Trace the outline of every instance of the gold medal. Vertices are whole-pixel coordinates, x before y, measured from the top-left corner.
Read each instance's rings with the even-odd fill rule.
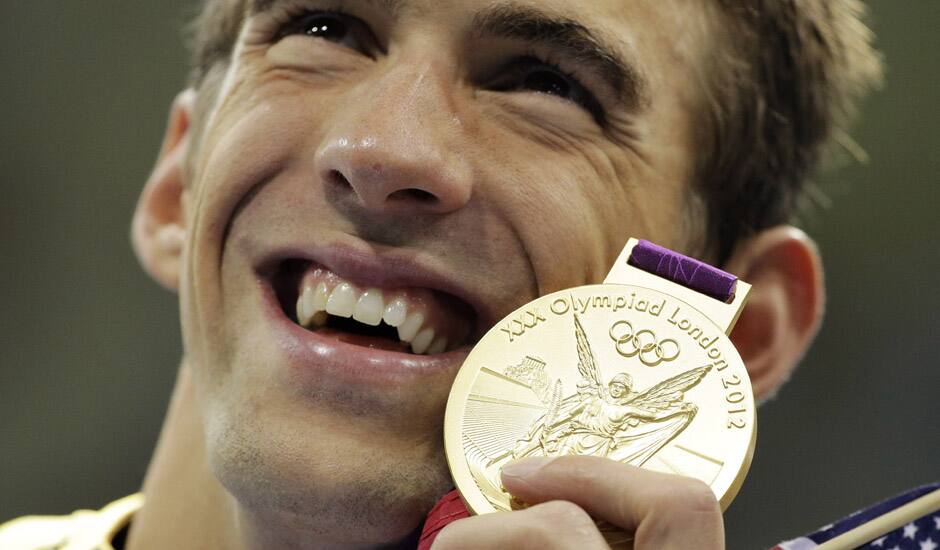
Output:
[[[631,254],[639,242],[631,239],[604,284],[579,287],[548,294],[514,311],[482,338],[462,365],[450,393],[445,418],[445,450],[454,481],[471,514],[511,510],[514,503],[500,482],[500,467],[515,459],[538,456],[595,455],[652,470],[697,478],[711,486],[724,511],[736,495],[750,465],[756,437],[755,404],[747,371],[728,337],[751,287],[736,280],[725,301],[633,265]],[[672,266],[673,280],[688,281],[701,273],[682,273],[682,267],[715,269],[669,252],[659,262],[689,261]]]

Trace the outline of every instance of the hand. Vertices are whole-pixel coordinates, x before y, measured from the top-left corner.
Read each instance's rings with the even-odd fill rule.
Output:
[[[532,506],[523,510],[474,516],[454,522],[441,531],[433,546],[433,550],[518,548],[543,550],[576,548],[580,550],[609,548],[592,518],[605,520],[634,535],[634,550],[693,548],[707,550],[724,548],[723,522],[720,507],[712,491],[702,482],[689,478],[655,472],[622,464],[609,459],[585,456],[567,456],[556,458],[531,458],[510,463],[502,469],[502,480],[505,488],[517,499]]]

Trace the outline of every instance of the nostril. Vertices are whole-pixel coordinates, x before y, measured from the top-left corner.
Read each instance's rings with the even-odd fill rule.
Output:
[[[355,193],[366,207],[373,208],[380,208],[384,205],[398,204],[402,206],[422,204],[423,205],[434,206],[440,203],[440,199],[436,194],[417,187],[396,189],[393,181],[382,178],[361,177],[357,181],[357,174],[352,174],[354,180],[350,180],[340,169],[329,169],[324,175],[325,185],[335,191],[345,195],[351,191]],[[383,169],[377,163],[372,168],[379,172]]]
[[[327,175],[327,178],[330,184],[341,187],[351,187],[351,183],[349,181],[340,171],[336,170],[330,170]]]
[[[433,203],[438,201],[438,197],[433,194],[424,190],[415,188],[397,190],[388,197],[389,200],[408,200],[426,203]]]

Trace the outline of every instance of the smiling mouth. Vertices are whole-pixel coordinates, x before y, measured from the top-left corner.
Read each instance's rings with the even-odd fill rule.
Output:
[[[476,316],[471,306],[453,295],[428,288],[381,288],[362,286],[341,277],[328,269],[309,260],[290,259],[282,261],[274,273],[272,284],[279,303],[285,315],[295,323],[309,331],[347,343],[374,349],[407,353],[434,355],[456,350],[471,344],[469,336],[474,333]]]

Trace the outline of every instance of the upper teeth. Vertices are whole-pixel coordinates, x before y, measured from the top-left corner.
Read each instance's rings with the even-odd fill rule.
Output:
[[[322,326],[327,322],[327,314],[349,318],[371,326],[378,326],[383,319],[387,325],[397,328],[400,340],[411,344],[412,352],[419,354],[437,354],[446,350],[448,344],[446,336],[437,336],[435,328],[425,325],[425,314],[419,310],[409,311],[409,305],[403,297],[398,296],[386,301],[381,289],[372,288],[362,291],[346,282],[336,285],[331,291],[324,282],[305,282],[297,302],[296,311],[299,323],[305,327]]]

